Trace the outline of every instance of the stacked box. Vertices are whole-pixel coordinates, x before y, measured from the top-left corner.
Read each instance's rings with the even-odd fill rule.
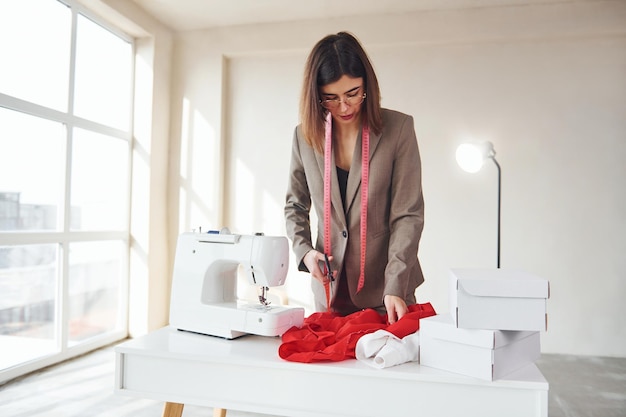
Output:
[[[523,331],[547,331],[547,311],[546,306],[549,295],[549,282],[545,279],[522,271],[499,269],[452,269],[450,275],[450,311],[457,327],[471,329],[516,330]]]
[[[456,327],[452,318],[449,314],[428,317],[420,320],[420,364],[486,380],[498,379],[535,361],[540,357],[540,347],[539,332],[533,331],[510,331],[475,329],[461,329]]]
[[[450,276],[450,313],[420,320],[420,364],[486,380],[498,379],[537,360],[540,356],[540,331],[547,331],[547,316],[546,303],[549,296],[549,281],[521,271],[497,269],[452,269]]]

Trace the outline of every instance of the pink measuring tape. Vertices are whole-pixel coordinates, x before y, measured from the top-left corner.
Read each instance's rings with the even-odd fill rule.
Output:
[[[363,288],[365,278],[364,271],[365,267],[366,245],[367,221],[368,186],[369,180],[369,128],[366,122],[363,127],[362,138],[361,206],[360,227],[360,272],[357,289],[357,293]],[[324,176],[324,251],[326,255],[331,256],[330,214],[331,212],[331,176],[332,154],[332,116],[329,111],[326,118],[325,131],[325,137],[324,160],[325,169]],[[325,285],[328,311],[330,311],[330,286],[328,282]]]

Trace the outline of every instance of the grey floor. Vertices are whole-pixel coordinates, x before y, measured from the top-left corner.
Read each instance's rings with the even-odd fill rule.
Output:
[[[0,417],[28,417],[35,416],[58,417],[161,417],[163,412],[163,403],[156,401],[115,395],[112,390],[115,366],[113,345],[10,382],[0,386]],[[626,417],[626,358],[605,358],[563,355],[543,355],[537,364],[550,384],[549,399],[549,417]],[[209,417],[213,416],[211,408],[186,406],[182,417]],[[226,417],[260,417],[262,415],[229,410]]]

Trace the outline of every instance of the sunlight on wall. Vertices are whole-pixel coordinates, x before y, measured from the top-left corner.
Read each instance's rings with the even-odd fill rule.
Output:
[[[234,214],[234,224],[229,225],[235,233],[250,234],[261,232],[267,235],[284,235],[284,221],[282,216],[276,213],[283,213],[283,203],[273,196],[269,186],[258,180],[260,174],[256,172],[241,158],[237,158],[235,162],[234,178],[232,182],[236,190],[231,190],[231,195],[236,195],[236,203],[232,210]]]
[[[189,99],[185,98],[183,102],[181,136],[180,181],[179,198],[180,203],[179,214],[179,231],[188,231],[200,227],[208,229],[221,227],[215,223],[219,211],[217,206],[221,201],[219,183],[222,170],[220,159],[220,148],[216,139],[215,130],[198,110],[193,109]]]
[[[236,189],[237,203],[233,210],[235,214],[235,218],[237,223],[237,228],[240,232],[245,234],[254,233],[253,227],[255,223],[253,219],[257,216],[258,210],[262,209],[261,204],[255,204],[254,196],[256,187],[261,185],[256,184],[254,173],[241,158],[237,158],[235,162],[235,175],[234,182]]]
[[[263,231],[264,230],[270,231],[273,233],[284,230],[284,221],[282,216],[277,216],[276,213],[282,213],[284,206],[281,201],[277,201],[266,188],[261,190],[261,205],[262,209],[258,216]]]

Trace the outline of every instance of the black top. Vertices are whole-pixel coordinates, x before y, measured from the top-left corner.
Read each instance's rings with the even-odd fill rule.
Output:
[[[346,200],[346,193],[349,171],[344,170],[341,168],[337,166],[336,168],[339,185],[344,211],[345,212],[346,203],[345,198]]]

